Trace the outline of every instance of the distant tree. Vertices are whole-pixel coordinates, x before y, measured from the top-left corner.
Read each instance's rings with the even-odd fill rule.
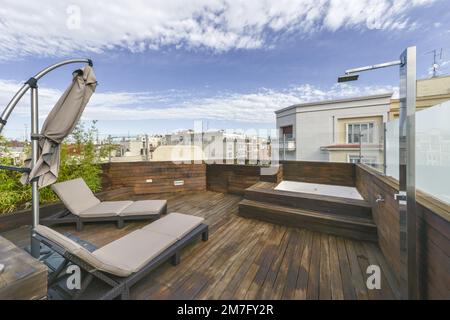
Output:
[[[95,143],[94,138],[97,131],[96,126],[96,121],[92,121],[87,129],[83,122],[78,123],[70,136],[61,144],[61,163],[58,178],[58,182],[64,181],[80,177],[84,179],[93,192],[98,192],[101,188],[101,171],[100,160],[105,152],[104,148],[97,149]],[[20,177],[19,173],[2,170],[0,170],[0,213],[10,212],[22,208],[26,208],[30,206],[31,200],[31,189],[30,185],[23,186],[19,181]],[[59,199],[49,186],[44,188],[40,189],[40,204],[57,201]],[[11,164],[11,159],[8,155],[8,145],[7,140],[0,136],[0,163],[5,164]]]
[[[28,186],[24,187],[19,181],[21,174],[17,172],[8,171],[4,170],[0,170],[0,213],[10,212],[16,209],[19,203],[26,208],[28,202],[31,198],[31,188]],[[0,164],[5,165],[13,165],[13,160],[9,151],[9,144],[3,136],[0,136]]]

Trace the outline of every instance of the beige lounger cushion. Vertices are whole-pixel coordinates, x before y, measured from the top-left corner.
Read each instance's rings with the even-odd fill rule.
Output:
[[[167,203],[167,200],[143,200],[134,202],[120,212],[120,216],[125,216],[146,215],[155,215],[162,214],[162,212]]]
[[[67,251],[74,253],[81,248],[85,249],[82,246],[71,239],[56,231],[45,226],[41,225],[37,225],[34,230],[39,234],[44,237],[50,240],[51,240],[59,245]]]
[[[126,235],[96,250],[92,253],[87,250],[75,242],[61,234],[47,227],[40,225],[35,228],[35,231],[47,239],[51,240],[97,269],[120,277],[126,277],[133,273],[138,271],[153,259],[203,222],[204,218],[178,213],[172,213],[144,227]]]
[[[205,220],[201,217],[194,216],[180,213],[171,213],[166,216],[157,220],[142,228],[142,230],[147,230],[175,237],[178,239],[180,239],[187,234],[204,221]]]
[[[95,269],[109,273],[121,277],[125,277],[129,276],[132,272],[128,265],[124,265],[124,263],[120,261],[112,264],[107,260],[102,259],[97,257],[86,249],[69,238],[61,234],[54,230],[42,225],[35,226],[35,231],[42,236],[54,242],[63,248],[67,251],[93,266]]]
[[[102,202],[95,196],[82,178],[78,178],[72,180],[66,181],[52,185],[52,188],[70,212],[85,218],[95,218],[121,216],[152,215],[161,214],[167,203],[167,200],[145,200],[133,202],[134,201],[106,201]]]
[[[86,210],[99,204],[100,200],[96,198],[90,189],[86,184],[83,179],[79,178],[72,180],[54,184],[53,183],[52,188],[70,212],[77,215]]]
[[[94,256],[103,261],[109,261],[107,262],[113,265],[120,264],[126,264],[128,272],[136,272],[158,255],[177,241],[175,237],[153,232],[140,229],[133,232],[102,247],[93,252]]]
[[[84,218],[93,217],[108,217],[115,216],[119,215],[122,211],[128,207],[133,204],[133,201],[105,201],[98,204],[79,213],[79,216]]]

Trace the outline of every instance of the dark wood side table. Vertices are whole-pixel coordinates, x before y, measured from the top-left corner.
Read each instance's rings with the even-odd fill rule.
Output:
[[[35,259],[25,251],[16,246],[8,240],[0,236],[0,264],[4,265],[4,269],[0,274],[0,299],[17,300],[45,299],[47,295],[47,285],[48,269],[44,264]]]

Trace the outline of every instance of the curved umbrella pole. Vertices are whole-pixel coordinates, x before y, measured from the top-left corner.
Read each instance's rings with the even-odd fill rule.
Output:
[[[32,143],[31,164],[31,170],[35,164],[39,156],[38,153],[39,149],[38,142],[39,136],[38,132],[39,128],[38,117],[38,87],[37,82],[48,73],[62,66],[75,63],[86,63],[92,66],[93,64],[91,59],[71,59],[56,63],[42,70],[25,82],[25,83],[13,97],[0,116],[0,133],[1,133],[9,117],[16,106],[21,99],[28,90],[31,89],[31,139]],[[31,255],[36,258],[39,258],[40,254],[40,242],[33,236],[35,226],[39,224],[39,197],[38,182],[36,178],[31,182],[32,188],[32,214],[33,218],[32,223],[31,250]],[[17,168],[4,166],[0,169],[4,169],[18,171]]]

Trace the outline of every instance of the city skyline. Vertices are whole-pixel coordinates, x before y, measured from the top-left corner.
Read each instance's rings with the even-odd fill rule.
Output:
[[[99,85],[84,113],[83,120],[97,120],[100,133],[106,135],[164,134],[193,127],[196,120],[207,122],[210,129],[275,129],[275,110],[297,103],[374,94],[395,91],[398,84],[398,73],[393,69],[362,76],[356,84],[336,84],[336,77],[347,68],[396,59],[404,47],[415,43],[418,49],[418,78],[430,77],[433,56],[428,51],[443,48],[443,57],[439,62],[438,75],[450,72],[450,49],[444,45],[450,38],[450,13],[448,2],[427,0],[407,1],[351,1],[325,1],[320,5],[312,1],[290,1],[283,5],[254,1],[238,2],[216,1],[146,5],[140,3],[117,12],[112,2],[90,4],[73,2],[56,4],[44,1],[37,4],[22,6],[19,1],[11,1],[0,10],[2,19],[0,25],[0,105],[5,106],[22,82],[47,65],[66,58],[84,56],[92,58]],[[51,75],[40,83],[40,123],[69,83],[73,67],[67,67]],[[29,98],[25,96],[3,133],[9,138],[20,138],[29,124]],[[36,21],[37,27],[25,22],[31,15]]]

